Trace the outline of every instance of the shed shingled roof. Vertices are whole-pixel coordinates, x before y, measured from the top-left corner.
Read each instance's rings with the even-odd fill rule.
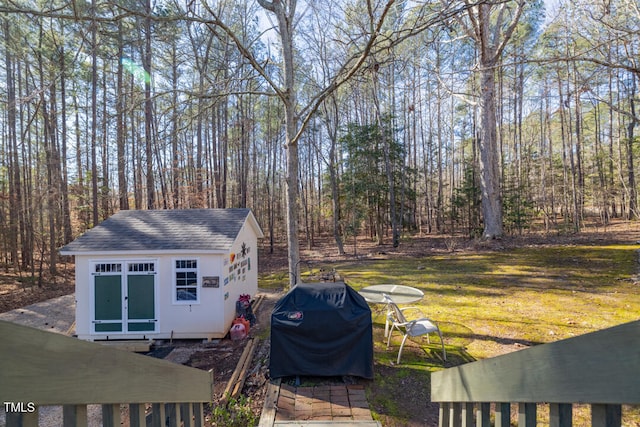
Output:
[[[263,236],[249,209],[182,209],[180,210],[131,210],[119,211],[59,250],[64,254],[71,254],[87,252],[146,251],[168,251],[197,250],[210,251],[229,250],[248,217],[254,221],[258,238]]]

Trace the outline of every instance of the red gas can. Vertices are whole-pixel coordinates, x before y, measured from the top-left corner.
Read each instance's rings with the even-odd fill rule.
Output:
[[[247,332],[245,327],[244,325],[240,323],[235,323],[231,328],[230,332],[230,336],[231,340],[239,340],[243,339],[247,336]]]

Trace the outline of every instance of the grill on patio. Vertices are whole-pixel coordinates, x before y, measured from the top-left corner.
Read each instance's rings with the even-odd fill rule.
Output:
[[[364,298],[344,282],[331,282],[329,283],[300,283],[286,294],[275,306],[271,318],[271,338],[270,377],[275,378],[290,376],[355,376],[373,379],[373,348],[371,311]]]

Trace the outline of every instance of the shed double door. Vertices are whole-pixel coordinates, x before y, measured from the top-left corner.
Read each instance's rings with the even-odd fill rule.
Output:
[[[94,331],[98,333],[126,333],[155,332],[157,323],[156,312],[156,267],[155,262],[114,262],[109,263],[96,263],[94,269],[93,291],[94,301],[93,319]]]

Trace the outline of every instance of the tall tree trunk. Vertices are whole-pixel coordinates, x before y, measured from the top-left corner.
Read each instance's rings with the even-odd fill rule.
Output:
[[[5,63],[7,98],[7,125],[8,155],[9,199],[9,223],[8,227],[9,233],[5,237],[9,255],[9,262],[16,269],[20,267],[19,257],[20,235],[19,229],[20,225],[20,212],[22,205],[22,192],[19,155],[17,137],[17,108],[15,73],[13,62],[13,57],[10,47],[12,45],[10,34],[10,24],[8,19],[4,19]],[[23,257],[23,264],[25,260]]]
[[[613,90],[614,70],[610,70],[608,77],[608,93],[609,97],[608,102],[609,107],[608,110],[608,142],[609,146],[608,155],[608,187],[612,189],[616,188],[615,184],[616,178],[615,170],[614,143],[614,105],[613,98],[614,94]],[[611,200],[610,204],[611,214],[612,218],[617,218],[617,209],[615,193],[611,195]]]
[[[392,244],[395,249],[400,245],[400,234],[398,220],[396,201],[396,192],[394,174],[394,166],[391,157],[391,143],[388,137],[393,133],[388,127],[392,126],[392,120],[389,116],[389,123],[383,116],[378,95],[378,86],[377,75],[374,75],[373,97],[376,110],[376,119],[380,134],[382,147],[384,158],[384,165],[388,188],[389,204],[389,217],[391,222],[392,234]],[[380,229],[379,242],[382,243],[382,229]],[[390,71],[391,76],[395,71],[391,64]],[[388,87],[394,87],[391,83]]]
[[[145,12],[147,15],[144,20],[145,38],[145,46],[143,56],[143,66],[145,73],[145,80],[144,84],[145,98],[144,108],[145,120],[145,146],[146,168],[147,204],[147,209],[153,209],[156,207],[155,192],[155,186],[153,164],[153,147],[154,143],[153,130],[153,104],[151,96],[151,86],[152,36],[151,32],[152,28],[150,15],[152,11],[150,0],[145,0]]]
[[[172,197],[172,207],[177,210],[180,206],[180,171],[179,166],[178,137],[179,124],[178,95],[178,59],[177,44],[174,39],[171,44],[171,54],[172,62],[171,67],[172,103],[173,105],[171,121],[172,128],[170,137],[171,143],[171,175]]]
[[[80,122],[80,107],[79,105],[77,85],[74,85],[74,94],[73,99],[74,107],[75,147],[76,145],[75,160],[75,166],[78,175],[77,180],[77,188],[78,198],[77,202],[79,206],[86,206],[87,204],[85,181],[85,170],[83,165],[82,138],[82,134]],[[81,225],[81,230],[83,231],[90,227],[90,216],[86,209],[83,209],[78,212],[78,218]]]
[[[198,111],[196,128],[195,171],[195,180],[193,192],[195,193],[192,198],[191,205],[193,207],[202,207],[203,193],[202,163],[204,122],[205,118],[204,114],[205,110],[205,104],[204,99],[198,99]],[[203,73],[200,73],[199,78],[200,82],[199,83],[200,90],[204,92],[205,81],[205,77]]]
[[[247,125],[249,121],[248,114],[250,100],[245,100],[246,95],[242,95],[238,97],[238,104],[237,108],[238,118],[237,116],[239,130],[238,137],[238,197],[238,206],[245,209],[247,205],[248,179],[248,164],[249,130]]]
[[[228,179],[229,167],[228,163],[229,139],[229,129],[228,125],[229,121],[228,98],[224,97],[225,101],[222,106],[221,143],[220,155],[221,160],[220,171],[221,175],[220,192],[220,208],[227,208]]]
[[[130,122],[131,136],[131,167],[133,182],[134,204],[134,209],[139,210],[144,209],[145,206],[143,190],[143,159],[142,152],[144,147],[142,147],[142,139],[139,134],[138,127],[137,110],[131,106],[129,109],[130,113],[128,116]],[[128,89],[131,94],[135,93],[136,87],[135,89],[136,83],[134,77],[130,75]]]
[[[573,228],[575,232],[579,232],[581,218],[579,206],[579,188],[578,184],[579,180],[579,172],[577,168],[576,155],[573,144],[573,138],[574,134],[573,129],[573,123],[571,117],[570,95],[571,93],[569,85],[570,84],[567,80],[567,91],[568,97],[567,101],[569,109],[567,115],[567,126],[568,150],[570,166],[571,188],[573,219]],[[569,68],[567,63],[567,75],[569,75]],[[577,99],[577,93],[576,95],[576,101]]]
[[[326,125],[330,145],[327,166],[330,180],[332,209],[333,235],[335,240],[339,255],[344,255],[344,245],[342,239],[342,233],[340,224],[341,218],[341,209],[339,188],[338,169],[337,147],[338,141],[339,113],[336,97],[332,96],[324,105],[325,109]]]
[[[62,223],[63,244],[69,243],[73,239],[73,235],[71,223],[71,214],[69,201],[68,182],[67,151],[67,120],[66,79],[67,67],[65,53],[65,45],[60,43],[57,47],[59,58],[60,92],[60,141],[58,149],[59,157],[60,176],[59,181],[61,221]],[[64,29],[63,22],[60,20],[60,33],[64,35]]]
[[[47,168],[48,193],[49,197],[48,204],[49,240],[50,251],[49,254],[49,272],[53,277],[57,272],[57,258],[58,234],[59,224],[63,222],[61,218],[60,192],[62,184],[61,165],[60,153],[58,148],[57,135],[57,118],[56,85],[51,83],[50,92],[50,109],[48,114],[45,109],[43,101],[43,113],[45,117],[44,123],[45,129],[45,146],[47,142],[47,131],[49,134],[49,141]]]
[[[562,213],[565,223],[568,223],[571,219],[569,215],[571,211],[568,196],[568,192],[566,189],[571,188],[567,170],[569,169],[568,164],[569,163],[567,154],[568,150],[567,145],[566,116],[565,107],[564,92],[562,88],[563,83],[560,75],[558,75],[558,84],[560,124],[561,130],[560,135],[562,143],[562,159],[563,187],[565,189],[562,193]]]
[[[117,35],[118,53],[118,64],[117,68],[116,99],[116,135],[117,157],[118,192],[119,210],[129,210],[128,186],[126,168],[126,142],[125,125],[126,121],[125,112],[125,99],[123,68],[124,49],[123,42],[123,32],[122,21],[118,21],[118,31]]]
[[[636,75],[631,73],[632,84],[628,99],[629,99],[630,117],[627,126],[627,163],[629,198],[629,219],[635,219],[638,217],[637,206],[637,192],[635,180],[634,163],[634,131],[638,120],[636,114],[635,102],[636,88],[637,88]]]
[[[35,248],[36,244],[35,221],[33,221],[36,209],[33,196],[34,190],[34,171],[32,165],[34,146],[31,132],[27,132],[22,134],[21,142],[25,148],[21,150],[21,157],[22,164],[20,165],[22,180],[21,186],[22,192],[22,203],[20,217],[20,227],[22,247],[21,255],[23,267],[31,266],[32,276],[35,274]],[[22,79],[22,75],[32,75],[30,70],[29,64],[24,64],[24,67],[16,66],[16,78],[18,85],[18,98],[23,98],[34,92],[28,79]],[[38,112],[32,112],[30,106],[20,106],[19,112],[20,120],[24,124],[24,117],[30,117]]]
[[[283,103],[285,118],[285,144],[287,156],[287,167],[285,180],[287,188],[286,209],[287,231],[289,279],[292,287],[296,285],[299,279],[299,264],[300,260],[298,234],[298,210],[299,188],[298,178],[299,174],[299,163],[298,142],[296,138],[298,130],[296,111],[297,101],[294,74],[293,24],[297,0],[274,0],[270,2],[266,0],[258,0],[259,4],[276,15],[282,48],[283,72],[284,85],[281,98]]]
[[[91,150],[91,161],[92,205],[92,223],[94,227],[99,224],[99,205],[98,182],[97,157],[96,148],[98,143],[97,138],[97,110],[98,106],[97,101],[98,79],[97,72],[97,21],[95,20],[96,14],[96,0],[92,0],[91,5],[91,12],[92,16],[91,27],[91,53],[92,57],[91,74],[91,112],[92,116],[91,125],[91,136],[90,140]]]
[[[584,197],[585,189],[582,153],[584,144],[582,116],[581,93],[582,91],[581,84],[578,80],[578,71],[574,63],[574,79],[575,101],[575,134],[576,138],[575,151],[575,163],[577,184],[576,199],[576,207],[577,231],[581,228],[584,206]]]
[[[102,120],[101,151],[102,159],[102,164],[100,193],[101,205],[101,215],[104,220],[111,215],[111,206],[109,194],[110,190],[109,186],[110,182],[109,154],[108,131],[108,120]],[[102,117],[104,118],[108,117],[107,102],[108,93],[107,88],[107,74],[103,72],[102,83]]]
[[[498,148],[496,124],[495,78],[496,68],[500,63],[502,53],[513,34],[525,7],[526,0],[503,3],[482,2],[471,6],[470,1],[465,0],[470,20],[470,27],[463,23],[469,36],[475,41],[478,54],[478,70],[480,78],[480,92],[479,103],[480,125],[479,134],[482,204],[484,224],[483,239],[500,238],[503,233],[503,221],[500,167],[500,156]],[[504,13],[506,7],[515,7],[510,13]],[[495,16],[491,13],[494,7],[499,11]],[[504,21],[507,17],[511,18],[509,22]]]
[[[222,195],[221,168],[221,161],[220,156],[222,137],[222,127],[221,110],[222,108],[220,103],[214,105],[211,110],[211,117],[213,126],[212,133],[212,157],[213,171],[212,169],[214,188],[215,186],[215,207],[220,208],[222,205]]]
[[[443,130],[445,126],[443,122],[442,105],[443,99],[441,85],[437,85],[436,90],[436,117],[437,125],[435,131],[437,144],[435,162],[436,160],[437,178],[436,196],[435,205],[436,209],[435,214],[435,225],[438,233],[443,232],[445,228],[443,212],[445,211],[444,202],[444,195],[443,193],[445,184],[444,181],[443,158],[444,143],[443,136]],[[439,70],[441,66],[441,54],[439,45],[436,44],[436,66]],[[452,233],[453,235],[453,226]]]
[[[42,141],[44,149],[46,174],[46,211],[48,227],[49,270],[52,275],[56,273],[56,237],[57,233],[56,228],[57,200],[56,177],[55,134],[56,134],[55,121],[55,85],[45,80],[44,61],[42,54],[43,49],[41,44],[38,47],[38,52],[37,57],[40,86],[44,88],[49,87],[50,102],[51,110],[49,110],[49,105],[46,96],[47,91],[41,90],[39,94],[40,102],[39,107],[42,115],[43,131],[43,136]],[[47,245],[43,243],[41,253],[42,256],[41,261],[43,263]],[[43,38],[43,29],[41,25],[39,37],[41,43]]]
[[[500,184],[500,164],[497,140],[495,98],[495,61],[481,61],[480,72],[480,85],[481,89],[480,104],[480,126],[479,133],[482,200],[482,208],[484,224],[483,238],[490,239],[499,237],[503,234],[502,211],[502,198]]]
[[[269,240],[269,253],[274,254],[275,238],[274,234],[275,232],[276,188],[277,183],[276,176],[277,150],[277,136],[274,135],[274,131],[272,128],[271,108],[269,100],[267,100],[267,142],[269,146],[267,152],[271,160],[267,175],[268,203],[268,218]]]
[[[595,131],[594,146],[595,166],[598,178],[599,189],[596,190],[597,196],[598,208],[602,222],[605,226],[609,224],[610,220],[608,209],[609,203],[609,191],[605,177],[604,162],[605,158],[602,147],[604,136],[602,128],[602,119],[601,106],[597,104],[594,108],[594,115]]]

